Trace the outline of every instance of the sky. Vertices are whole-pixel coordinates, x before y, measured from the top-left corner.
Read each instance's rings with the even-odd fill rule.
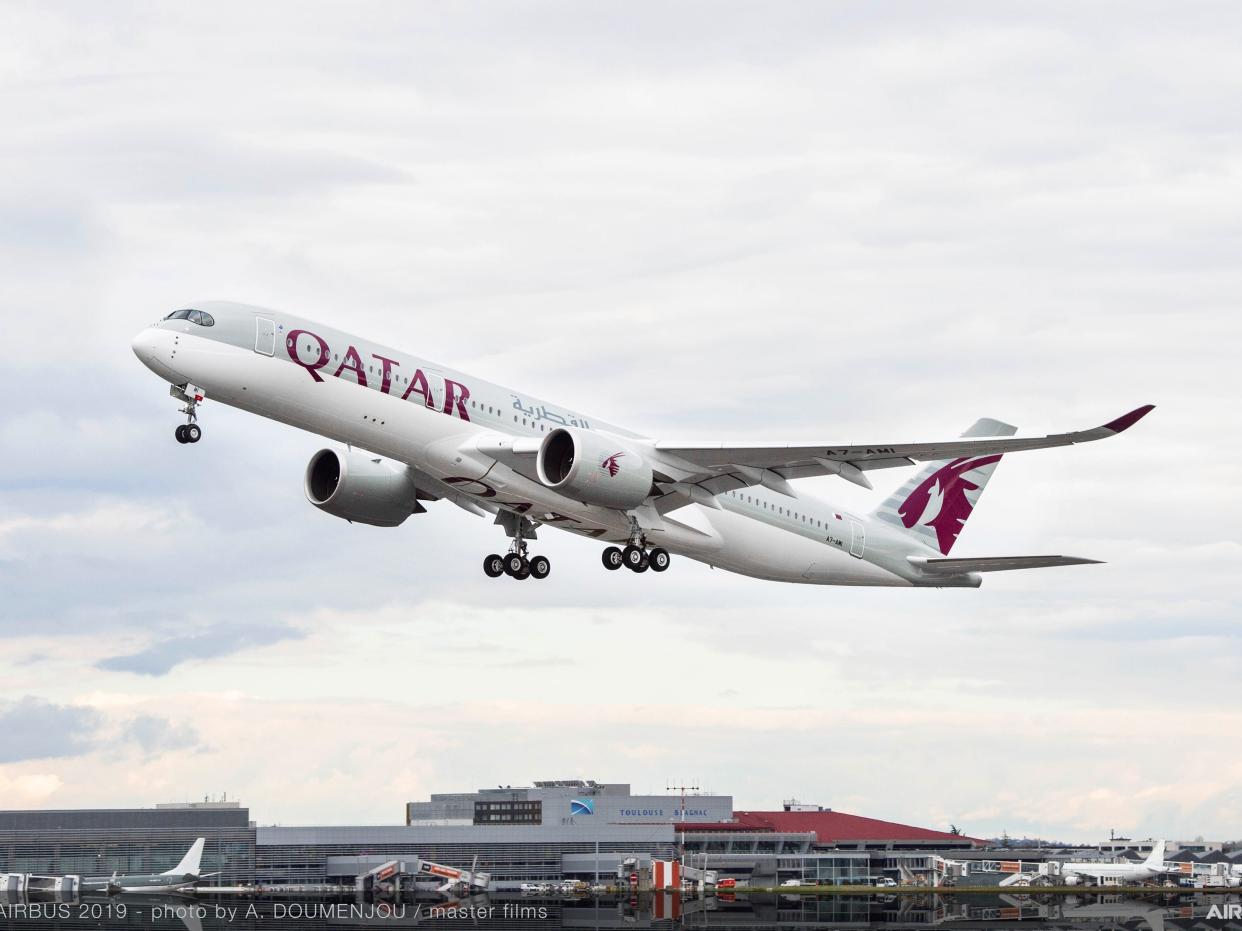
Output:
[[[1091,842],[1108,836],[1242,838],[1239,672],[1242,667],[1242,445],[1237,428],[1242,236],[1242,11],[1233,3],[356,3],[122,3],[0,3],[0,648],[0,795],[6,807],[131,807],[229,794],[261,824],[392,824],[427,794],[566,777],[630,783],[640,792],[683,783],[734,796],[738,809],[776,808],[787,798],[934,828]],[[347,525],[305,502],[301,472],[324,440],[208,401],[199,445],[176,444],[177,403],[129,350],[134,333],[172,309],[207,299],[232,299],[293,312],[663,439],[851,443],[950,439],[982,415],[1040,434],[1096,426],[1146,402],[1158,409],[1122,438],[1006,457],[953,555],[1064,553],[1106,560],[1106,565],[990,575],[980,590],[865,590],[761,583],[679,559],[664,575],[604,572],[596,543],[546,529],[537,542],[554,567],[544,583],[486,579],[480,561],[505,545],[500,529],[444,502],[393,530]],[[827,477],[800,489],[866,511],[906,476],[877,472],[875,493]]]

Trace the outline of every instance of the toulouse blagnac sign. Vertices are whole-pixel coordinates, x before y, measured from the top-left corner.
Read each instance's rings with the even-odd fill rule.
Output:
[[[615,811],[616,816],[624,818],[661,819],[667,818],[684,819],[690,817],[709,817],[709,811],[704,808],[668,809],[652,807],[650,808],[620,808]],[[572,799],[570,803],[570,815],[595,815],[595,799]]]

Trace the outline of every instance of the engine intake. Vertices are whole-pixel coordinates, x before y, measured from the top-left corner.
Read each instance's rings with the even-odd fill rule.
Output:
[[[352,451],[344,454],[333,449],[322,449],[314,455],[307,466],[304,483],[306,496],[313,505],[332,515],[349,521],[384,527],[398,526],[412,514],[426,511],[418,500],[418,491],[408,468],[404,464],[390,463]]]
[[[653,470],[641,453],[617,440],[603,434],[568,428],[556,428],[547,435],[540,446],[536,462],[538,477],[544,485],[574,499],[588,504],[625,510],[639,506],[650,495],[653,482]]]

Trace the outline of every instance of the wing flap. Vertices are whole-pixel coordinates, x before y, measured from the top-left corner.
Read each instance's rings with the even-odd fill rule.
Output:
[[[929,572],[944,574],[956,574],[1067,566],[1073,565],[1100,564],[1100,560],[1057,555],[957,558],[938,558],[918,556],[908,556],[908,560],[912,565]]]

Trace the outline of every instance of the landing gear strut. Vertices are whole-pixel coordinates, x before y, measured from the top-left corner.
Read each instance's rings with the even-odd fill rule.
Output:
[[[203,431],[197,424],[197,406],[205,397],[205,392],[193,385],[188,384],[183,387],[173,386],[170,393],[175,397],[185,402],[185,407],[179,411],[187,416],[187,423],[175,428],[175,437],[179,444],[189,444],[196,443],[201,439]]]
[[[632,520],[630,543],[623,549],[613,546],[608,547],[603,551],[602,560],[604,567],[610,571],[619,569],[624,566],[637,573],[641,573],[650,569],[656,572],[663,572],[668,568],[671,558],[667,550],[661,547],[647,548],[647,541],[636,521]]]
[[[551,570],[550,560],[545,556],[529,554],[524,535],[529,527],[533,537],[533,525],[519,515],[507,515],[504,520],[498,515],[497,522],[512,528],[512,540],[507,555],[491,554],[484,559],[484,573],[493,579],[505,574],[519,581],[531,577],[538,579],[547,578]]]

